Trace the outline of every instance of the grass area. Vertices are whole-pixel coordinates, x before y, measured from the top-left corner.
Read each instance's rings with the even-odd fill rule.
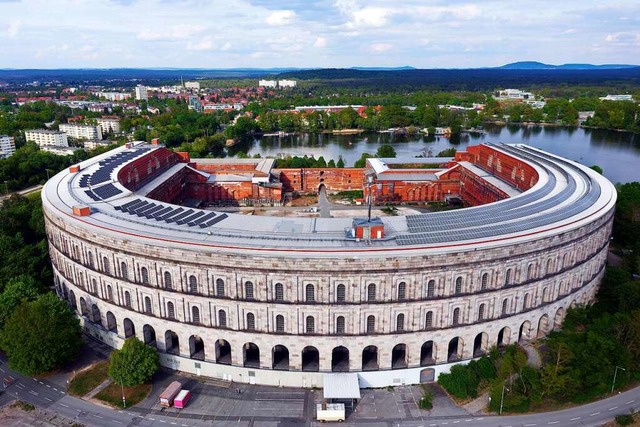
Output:
[[[68,393],[75,396],[83,396],[106,380],[108,376],[109,361],[104,361],[94,365],[89,369],[78,374],[71,382],[68,389]]]
[[[16,407],[23,410],[24,411],[29,412],[35,410],[35,406],[33,404],[23,401],[20,400],[18,401],[12,405],[12,407]]]
[[[112,383],[94,397],[116,408],[123,408],[122,395],[122,390],[121,386],[114,383]],[[151,384],[143,384],[133,387],[125,387],[124,391],[126,399],[126,403],[127,407],[131,407],[145,399],[152,389]]]

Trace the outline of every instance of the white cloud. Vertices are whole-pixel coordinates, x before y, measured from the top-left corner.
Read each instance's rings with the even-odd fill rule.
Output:
[[[376,43],[371,45],[371,50],[377,53],[381,53],[389,51],[393,48],[393,45],[388,43]]]
[[[19,20],[10,23],[6,31],[5,32],[6,36],[13,39],[17,37],[22,27],[22,22]]]
[[[323,48],[327,46],[327,39],[324,37],[317,37],[313,45],[314,47],[319,48]]]
[[[616,33],[607,34],[605,38],[606,42],[613,44],[625,46],[640,46],[640,33],[628,32],[618,32]]]
[[[383,8],[377,7],[368,7],[357,11],[353,13],[353,24],[357,26],[378,27],[384,26],[387,22],[387,18],[393,13],[394,13],[392,9]]]
[[[152,41],[177,40],[182,40],[187,39],[203,31],[204,27],[200,25],[191,25],[181,24],[183,25],[178,25],[165,29],[155,29],[151,30],[147,29],[140,31],[137,36],[139,40]]]
[[[275,11],[269,14],[266,19],[266,23],[271,26],[281,26],[290,24],[296,16],[295,12],[290,10],[278,10],[280,11]]]
[[[212,50],[214,47],[214,38],[211,36],[207,36],[196,42],[191,42],[191,41],[187,43],[186,49],[190,51],[201,51]]]

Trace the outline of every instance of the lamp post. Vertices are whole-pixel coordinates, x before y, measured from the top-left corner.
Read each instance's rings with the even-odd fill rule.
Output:
[[[8,181],[4,181],[5,189],[5,196],[8,196],[9,191],[8,190]]]
[[[121,382],[122,398],[123,404],[123,408],[126,408],[126,400],[124,391],[123,382],[122,380]]]
[[[504,398],[504,394],[505,390],[507,391],[511,391],[503,384],[503,386],[501,396],[501,400],[500,404],[499,415],[501,415],[502,414]]]
[[[46,170],[47,178],[47,182],[50,178],[49,169],[45,169]]]
[[[611,393],[613,393],[614,392],[615,384],[616,379],[618,370],[620,369],[624,371],[626,371],[626,369],[622,367],[618,366],[615,367],[615,368],[613,380],[611,389]]]

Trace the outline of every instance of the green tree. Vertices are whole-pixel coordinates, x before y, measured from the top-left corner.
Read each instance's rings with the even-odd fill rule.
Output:
[[[136,337],[132,337],[125,340],[123,347],[119,350],[114,350],[110,355],[109,375],[116,383],[128,387],[132,387],[144,383],[149,380],[159,367],[159,358],[157,350],[145,344]]]
[[[8,357],[10,367],[26,375],[35,375],[52,369],[74,360],[78,353],[82,344],[80,323],[66,303],[52,293],[46,293],[34,301],[24,302],[18,306],[7,320],[2,335],[1,344]]]
[[[339,168],[343,168],[345,167],[345,163],[342,157],[343,156],[339,156],[339,158],[336,164],[336,167]]]
[[[10,279],[4,287],[4,291],[0,295],[0,331],[4,328],[6,321],[12,314],[15,309],[24,301],[34,301],[42,293],[43,288],[33,277],[23,275]]]
[[[396,153],[395,149],[390,145],[384,144],[386,145],[381,145],[378,149],[376,153],[376,157],[383,158],[395,158],[397,154]]]

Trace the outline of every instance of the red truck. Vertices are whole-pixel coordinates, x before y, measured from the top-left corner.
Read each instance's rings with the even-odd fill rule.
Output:
[[[178,381],[174,381],[166,387],[164,391],[160,395],[160,406],[165,407],[172,407],[175,398],[182,389],[182,384]]]

